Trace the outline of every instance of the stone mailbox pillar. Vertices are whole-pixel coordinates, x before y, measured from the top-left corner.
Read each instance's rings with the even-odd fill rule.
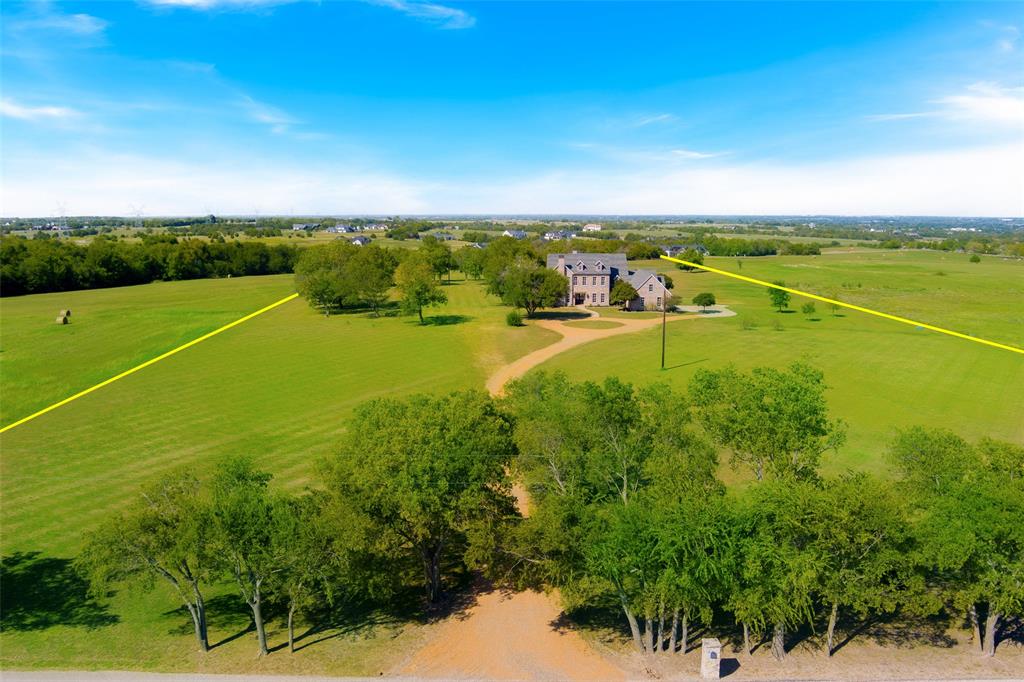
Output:
[[[720,678],[721,644],[717,638],[707,638],[702,639],[701,656],[701,679],[712,679],[716,680]]]

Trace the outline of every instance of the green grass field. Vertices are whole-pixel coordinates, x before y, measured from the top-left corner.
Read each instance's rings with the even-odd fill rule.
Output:
[[[1024,356],[847,310],[837,316],[822,302],[812,317],[798,311],[806,300],[794,296],[790,313],[775,313],[763,288],[707,272],[682,272],[666,261],[649,261],[642,265],[672,274],[678,299],[685,304],[696,294],[708,290],[739,314],[735,317],[674,322],[668,328],[666,372],[660,371],[660,329],[612,338],[568,351],[542,365],[542,369],[562,370],[579,379],[618,374],[639,382],[663,380],[683,388],[698,367],[717,368],[731,362],[744,370],[759,365],[783,366],[801,359],[825,371],[833,413],[848,422],[848,444],[826,460],[828,469],[884,470],[884,452],[896,429],[915,424],[947,427],[973,439],[984,435],[1024,443]],[[792,287],[1024,348],[1024,262],[989,257],[974,265],[966,255],[925,252],[871,252],[838,251],[816,257],[744,258],[708,258],[707,265],[768,281],[782,279]]]
[[[76,585],[67,563],[81,545],[82,535],[137,492],[142,483],[186,463],[204,470],[224,454],[253,452],[281,486],[296,489],[308,482],[316,461],[331,450],[354,405],[374,396],[479,387],[496,367],[557,339],[555,333],[533,326],[510,328],[505,323],[506,309],[484,296],[481,284],[458,281],[445,288],[450,304],[427,311],[429,325],[421,327],[408,317],[373,318],[364,313],[323,317],[298,299],[0,436],[2,554],[40,553],[22,572],[58,586]],[[5,423],[276,300],[291,291],[291,276],[169,283],[3,300],[3,386]],[[191,634],[179,628],[188,621],[162,586],[152,593],[129,592],[115,597],[109,609],[121,622],[92,628],[83,616],[72,625],[14,627],[6,616],[0,663],[5,668],[48,667],[231,671],[312,671],[376,675],[375,665],[395,653],[393,639],[404,627],[396,623],[321,633],[312,639],[331,636],[290,661],[287,653],[256,662],[250,635],[237,638],[203,659],[192,654]],[[212,594],[232,610],[212,623],[212,642],[236,634],[248,622],[233,591],[225,587]],[[74,322],[65,328],[53,324],[54,306],[72,308]]]
[[[257,661],[251,632],[233,639],[249,622],[229,587],[213,589],[212,641],[229,640],[205,657],[194,653],[186,617],[165,590],[120,592],[107,604],[88,604],[67,565],[88,531],[157,475],[187,463],[204,470],[221,456],[253,452],[281,486],[295,490],[310,482],[315,461],[331,451],[355,404],[374,396],[483,386],[493,369],[554,341],[558,335],[535,326],[507,327],[504,309],[475,282],[458,281],[447,287],[449,305],[428,311],[431,324],[420,328],[411,318],[346,314],[324,318],[298,299],[0,436],[0,524],[6,591],[30,584],[70,598],[76,609],[56,615],[23,599],[12,612],[7,591],[0,661],[2,668],[82,668],[376,674],[418,636],[416,628],[386,618],[358,628],[337,627],[305,640],[318,642],[293,656],[283,653]],[[849,442],[826,463],[832,472],[848,468],[884,470],[883,452],[895,429],[912,424],[946,426],[971,439],[986,435],[1024,443],[1024,357],[846,310],[836,317],[821,303],[815,315],[774,313],[762,288],[707,273],[683,273],[662,260],[641,264],[672,273],[681,302],[709,290],[739,315],[672,322],[668,329],[668,371],[660,372],[660,328],[581,345],[541,366],[563,370],[580,379],[617,375],[634,382],[666,380],[682,388],[698,367],[783,365],[806,360],[825,371],[832,410],[849,423]],[[5,424],[291,293],[291,276],[155,283],[127,288],[0,299],[2,420]],[[838,250],[819,257],[741,259],[709,259],[708,264],[766,280],[784,279],[788,285],[1015,345],[1024,346],[1024,262],[986,258],[974,265],[962,254]],[[58,309],[71,307],[73,324],[62,328],[52,322]],[[282,643],[279,619],[272,622],[272,645]],[[35,559],[11,562],[12,555],[36,552]]]

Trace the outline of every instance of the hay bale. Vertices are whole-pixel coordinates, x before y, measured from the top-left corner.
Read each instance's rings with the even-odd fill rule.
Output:
[[[69,310],[61,310],[59,313],[60,316],[65,317],[70,317],[71,315],[71,310],[67,309]]]
[[[69,320],[67,316],[61,315],[56,318],[56,323],[59,325],[64,325],[69,324]]]

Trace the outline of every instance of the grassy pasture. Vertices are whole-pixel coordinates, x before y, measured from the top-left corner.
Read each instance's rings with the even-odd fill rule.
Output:
[[[496,367],[555,340],[555,333],[536,327],[509,328],[504,319],[507,310],[485,296],[479,283],[457,281],[445,288],[450,304],[427,311],[428,325],[421,327],[408,317],[371,318],[366,312],[323,317],[298,299],[0,436],[2,554],[8,558],[3,581],[13,589],[20,583],[51,583],[75,609],[47,628],[34,625],[49,612],[7,591],[3,602],[30,614],[14,622],[5,617],[0,665],[7,668],[52,667],[135,669],[376,674],[375,665],[402,649],[392,640],[405,626],[387,619],[349,631],[345,623],[307,640],[327,639],[292,658],[286,653],[256,662],[251,632],[227,643],[205,658],[195,656],[186,618],[163,588],[150,592],[129,591],[115,596],[108,607],[90,606],[67,564],[81,546],[82,535],[132,496],[144,482],[184,464],[204,470],[224,454],[255,452],[280,486],[297,490],[309,481],[316,461],[329,452],[355,404],[375,396],[479,387]],[[291,276],[170,283],[60,295],[60,305],[72,308],[74,323],[66,328],[53,325],[55,294],[4,300],[4,396],[15,396],[10,386],[45,389],[5,405],[5,415],[16,417],[278,299],[291,291]],[[222,605],[210,631],[213,643],[237,634],[248,622],[232,589],[225,585],[210,594]],[[83,353],[61,352],[68,345],[59,332],[76,332],[74,347]],[[29,561],[12,555],[40,553]]]
[[[794,296],[788,313],[775,313],[763,288],[707,272],[684,273],[665,261],[648,261],[644,265],[673,275],[676,295],[686,304],[698,292],[710,291],[739,314],[733,318],[672,323],[668,327],[667,371],[660,371],[660,328],[605,340],[571,350],[545,363],[540,369],[563,370],[576,377],[597,379],[612,373],[640,382],[664,380],[683,388],[699,367],[717,368],[732,363],[745,370],[758,365],[783,366],[801,359],[825,371],[833,413],[848,422],[848,442],[827,460],[828,469],[884,470],[884,450],[896,429],[915,424],[946,426],[972,439],[986,435],[1024,443],[1024,357],[845,309],[835,317],[827,305],[816,301],[816,313],[808,317],[798,311],[806,299]],[[708,258],[707,265],[768,281],[783,279],[789,286],[1024,348],[1024,262],[985,257],[975,265],[963,254],[872,252],[839,252],[812,257],[745,258],[741,269],[733,258]]]
[[[445,288],[450,304],[427,312],[431,324],[420,328],[411,318],[347,314],[324,318],[299,299],[0,436],[0,547],[4,556],[5,622],[0,641],[0,666],[8,668],[56,667],[254,672],[376,674],[417,640],[419,631],[378,613],[358,628],[343,622],[306,638],[309,648],[256,660],[252,632],[239,635],[248,621],[233,590],[224,585],[212,591],[211,641],[224,643],[206,657],[194,654],[187,619],[164,589],[121,591],[106,604],[90,603],[68,568],[86,532],[156,475],[187,463],[203,470],[222,455],[255,452],[280,486],[297,490],[309,482],[316,460],[331,450],[354,405],[373,396],[479,387],[494,369],[558,338],[535,325],[512,329],[505,324],[506,311],[476,283],[458,281]],[[672,273],[681,302],[710,290],[739,316],[674,322],[668,326],[668,371],[660,372],[660,328],[581,345],[545,363],[544,369],[563,369],[578,379],[617,375],[637,383],[663,379],[683,387],[697,367],[774,365],[804,359],[825,371],[834,413],[849,422],[849,443],[827,464],[832,469],[882,469],[882,452],[895,428],[916,423],[947,426],[971,438],[988,435],[1024,443],[1024,357],[849,311],[836,318],[821,302],[815,315],[774,313],[762,288],[708,273],[684,273],[662,260],[642,265]],[[2,420],[4,424],[282,297],[292,290],[290,276],[176,282],[0,300]],[[784,279],[788,285],[1016,345],[1024,345],[1024,262],[986,258],[972,265],[963,254],[835,251],[822,256],[748,259],[707,259],[710,264],[764,280]],[[11,607],[9,592],[29,584],[43,586],[28,595],[46,601],[44,591],[71,605],[55,623],[45,619],[53,614],[24,596]],[[52,319],[63,306],[73,309],[72,326],[58,327]],[[272,646],[283,641],[280,619],[272,620]],[[612,320],[626,313],[601,309]]]

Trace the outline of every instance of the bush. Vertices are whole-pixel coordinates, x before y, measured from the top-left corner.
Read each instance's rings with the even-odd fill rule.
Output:
[[[981,260],[980,256],[977,254],[972,254],[969,260],[973,263],[979,263]]]
[[[506,316],[506,322],[508,326],[516,327],[523,326],[523,319],[521,314],[516,310],[514,310],[509,312]]]
[[[808,302],[803,305],[801,309],[804,315],[812,315],[816,312],[816,308],[814,302]]]

